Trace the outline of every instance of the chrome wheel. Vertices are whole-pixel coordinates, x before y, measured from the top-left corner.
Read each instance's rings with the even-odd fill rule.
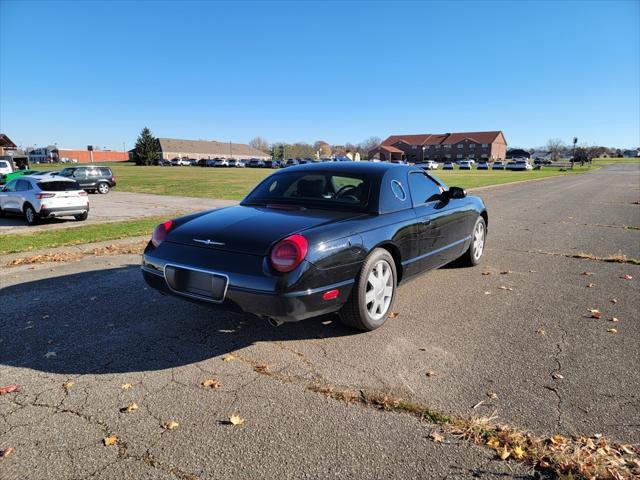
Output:
[[[35,218],[35,214],[32,208],[28,207],[25,212],[27,223],[31,224],[34,223]]]
[[[367,312],[373,320],[378,320],[384,316],[389,308],[393,295],[394,282],[393,273],[390,265],[384,260],[379,260],[373,267],[369,273],[365,293],[365,303]]]
[[[475,261],[479,260],[483,253],[484,246],[485,240],[485,226],[483,221],[479,221],[476,225],[473,235],[472,255]]]
[[[108,193],[109,189],[109,187],[107,184],[103,183],[102,183],[98,185],[98,190],[100,194],[104,194]]]

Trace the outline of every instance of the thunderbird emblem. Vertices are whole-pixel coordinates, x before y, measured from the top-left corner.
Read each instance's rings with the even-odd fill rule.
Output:
[[[204,244],[208,246],[213,246],[211,245],[219,246],[223,246],[227,244],[220,242],[216,242],[209,239],[193,239],[193,241]]]

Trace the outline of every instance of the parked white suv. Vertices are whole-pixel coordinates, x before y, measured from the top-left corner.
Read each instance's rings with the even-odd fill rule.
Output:
[[[75,180],[59,177],[45,177],[23,176],[12,180],[0,189],[0,217],[7,213],[24,214],[28,225],[34,225],[41,219],[68,216],[72,216],[79,221],[87,220],[89,209],[88,193],[83,190]]]
[[[10,162],[6,160],[0,160],[0,175],[12,173],[13,169]]]
[[[192,164],[191,163],[189,159],[175,158],[171,160],[171,165],[174,166],[189,166]]]

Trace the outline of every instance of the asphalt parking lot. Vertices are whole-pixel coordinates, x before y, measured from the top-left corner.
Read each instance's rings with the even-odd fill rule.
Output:
[[[497,460],[493,451],[453,438],[439,444],[428,439],[433,427],[411,416],[338,401],[308,389],[314,385],[360,392],[379,392],[463,416],[496,415],[503,422],[540,434],[592,435],[598,432],[620,442],[640,443],[640,266],[577,257],[640,258],[640,165],[616,165],[587,174],[491,188],[479,192],[489,208],[488,250],[481,266],[474,268],[443,268],[414,279],[401,288],[395,310],[400,314],[372,333],[360,334],[344,328],[331,316],[273,328],[264,321],[237,314],[221,314],[149,291],[140,276],[137,256],[93,257],[70,263],[3,268],[0,274],[0,384],[20,383],[22,392],[0,396],[0,448],[16,448],[13,456],[0,462],[0,479],[109,478],[533,478],[533,472],[522,464]],[[221,382],[218,389],[203,389],[200,383],[207,378]],[[118,436],[118,446],[106,447],[101,442],[108,435]],[[234,413],[246,420],[240,427],[226,424]],[[588,307],[601,310],[601,319],[589,318]],[[161,424],[173,420],[180,425],[174,430],[163,429]],[[119,410],[135,402],[140,408],[125,414]],[[266,365],[270,376],[255,370],[255,365]]]
[[[125,192],[114,190],[105,195],[95,194],[89,194],[90,208],[89,218],[82,225],[132,220],[145,217],[168,215],[212,208],[217,208],[237,203],[237,201],[170,196]],[[29,227],[23,217],[11,215],[0,219],[0,234],[25,233],[63,228],[76,227],[81,223],[69,217],[48,220],[40,225]]]

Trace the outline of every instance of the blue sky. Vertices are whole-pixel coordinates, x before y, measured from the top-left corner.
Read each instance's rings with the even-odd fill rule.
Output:
[[[541,146],[551,137],[610,146],[637,147],[640,143],[640,1],[578,2],[525,1],[473,2],[231,2],[89,2],[39,2],[0,0],[0,130],[24,146],[54,143],[68,147],[98,146],[117,149],[131,148],[141,128],[148,125],[156,136],[245,142],[259,134],[270,141],[311,142],[320,139],[336,144],[395,134],[503,129],[510,146]]]

